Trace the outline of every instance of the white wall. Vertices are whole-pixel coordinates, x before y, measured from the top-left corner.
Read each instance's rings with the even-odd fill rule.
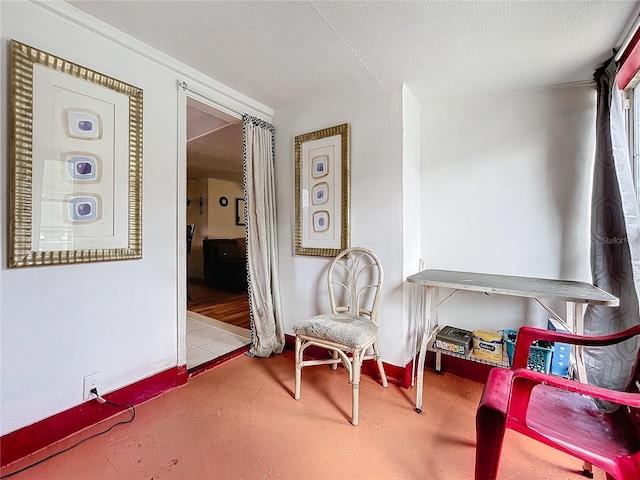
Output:
[[[292,327],[295,322],[308,316],[327,311],[326,272],[330,258],[294,255],[295,202],[294,193],[294,137],[298,135],[349,122],[351,127],[350,149],[351,169],[351,245],[368,247],[380,257],[385,271],[385,283],[380,305],[379,325],[381,355],[384,361],[396,365],[403,365],[407,362],[403,333],[405,329],[402,306],[403,274],[403,221],[403,168],[402,93],[399,89],[366,95],[327,98],[320,102],[276,110],[274,117],[276,128],[276,179],[279,251],[279,268],[285,333],[292,334]]]
[[[132,383],[176,365],[178,354],[178,330],[184,332],[184,310],[184,292],[178,293],[177,278],[178,264],[177,237],[184,238],[184,223],[178,233],[178,205],[184,221],[185,190],[179,200],[177,195],[178,121],[177,81],[185,79],[220,93],[220,98],[232,99],[227,105],[234,109],[246,104],[248,113],[265,112],[269,109],[239,94],[221,85],[62,3],[0,2],[2,55],[1,60],[1,129],[7,133],[8,41],[14,39],[139,87],[143,89],[143,259],[73,265],[7,269],[7,189],[5,181],[1,182],[2,269],[0,273],[0,353],[2,422],[0,434],[5,434],[82,403],[83,376],[99,371],[102,375],[100,392],[106,393]],[[8,170],[7,135],[1,137],[1,174],[4,181]],[[108,40],[113,33],[118,41]]]
[[[420,180],[421,162],[420,151],[421,119],[420,115],[421,107],[407,86],[403,85],[402,89],[403,143],[403,213],[402,217],[403,227],[403,279],[419,271],[421,248],[421,229],[420,216],[421,203]],[[412,309],[413,303],[418,297],[414,292],[423,287],[405,282],[403,286],[403,318],[408,319],[404,326],[403,338],[406,349],[403,358],[408,361],[415,353],[416,337],[422,325],[422,315],[417,314],[416,310]]]
[[[422,111],[422,254],[429,268],[590,281],[589,244],[591,173],[594,154],[595,92],[589,85],[553,88],[425,107]],[[440,325],[450,324],[464,328],[511,329],[526,324],[546,326],[547,313],[532,301],[470,293],[459,293],[440,309]]]
[[[89,34],[82,28],[47,12],[37,5],[20,2],[2,2],[2,42],[5,47],[9,39],[15,39],[139,87],[143,89],[144,116],[143,209],[143,259],[92,264],[6,269],[6,248],[3,253],[1,305],[2,345],[2,434],[6,433],[64,410],[82,402],[83,376],[101,370],[104,393],[176,365],[176,209],[175,154],[177,150],[176,97],[175,77],[162,68],[98,36]],[[3,172],[7,171],[6,144],[3,136],[2,156]],[[2,51],[2,71],[7,72],[7,48]],[[2,131],[7,131],[6,109],[2,109]],[[7,91],[7,75],[2,75],[2,93]]]

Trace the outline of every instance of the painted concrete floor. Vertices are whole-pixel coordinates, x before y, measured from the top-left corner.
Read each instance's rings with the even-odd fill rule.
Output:
[[[116,428],[11,478],[19,480],[36,479],[70,480],[153,479],[233,479],[242,480],[293,479],[418,479],[469,480],[473,478],[475,447],[475,412],[483,385],[445,373],[437,375],[428,369],[425,373],[425,405],[422,415],[414,413],[415,388],[382,387],[373,378],[363,377],[361,385],[360,424],[356,428],[350,424],[351,392],[344,369],[333,371],[326,366],[305,368],[302,377],[302,395],[300,401],[293,400],[294,364],[292,351],[265,359],[239,356],[191,378],[185,386],[170,391],[137,407],[137,415],[133,422]],[[499,476],[501,480],[543,479],[552,480],[580,480],[581,461],[507,430]],[[130,417],[124,412],[1,470],[3,476]],[[601,480],[606,477],[597,469],[594,478]]]

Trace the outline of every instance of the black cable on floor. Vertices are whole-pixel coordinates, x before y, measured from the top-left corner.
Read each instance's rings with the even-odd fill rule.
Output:
[[[122,404],[116,404],[97,396],[100,399],[105,401],[102,402],[117,408],[127,407],[131,409],[131,418],[125,421],[121,421],[116,423],[104,431],[99,432],[79,441],[73,445],[60,451],[50,455],[32,464],[22,468],[14,472],[0,476],[0,479],[4,479],[22,472],[46,461],[56,456],[66,452],[91,439],[107,433],[117,426],[130,423],[134,420],[136,413],[134,405],[130,403]]]

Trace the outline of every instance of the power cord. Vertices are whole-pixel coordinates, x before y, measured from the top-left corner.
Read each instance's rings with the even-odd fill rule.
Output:
[[[90,393],[94,395],[99,403],[107,403],[106,399],[105,399],[101,396],[98,394],[97,387],[96,389],[95,387],[90,390]]]
[[[118,422],[105,430],[92,435],[60,451],[50,455],[32,464],[22,468],[14,472],[0,476],[0,479],[5,479],[22,472],[46,461],[56,456],[66,452],[91,439],[107,433],[117,426],[127,424],[132,422],[136,415],[135,407],[132,403],[120,404],[113,403],[100,396],[96,388],[89,390],[95,397],[98,402],[118,408],[126,407],[131,409],[131,418],[127,420]]]

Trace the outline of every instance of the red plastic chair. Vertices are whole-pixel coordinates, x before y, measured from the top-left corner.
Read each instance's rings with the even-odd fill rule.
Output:
[[[615,391],[525,369],[530,345],[535,340],[557,341],[576,345],[597,346],[615,344],[640,334],[640,324],[632,328],[614,335],[591,337],[525,327],[519,330],[512,369],[497,368],[491,369],[476,415],[477,446],[476,451],[475,480],[494,480],[497,475],[505,428],[509,428],[605,470],[608,479],[625,480],[640,479],[640,396],[636,382],[640,377],[639,359],[640,353],[636,354],[634,378],[626,392]],[[613,413],[604,413],[598,410],[589,396],[620,404],[619,408]]]

